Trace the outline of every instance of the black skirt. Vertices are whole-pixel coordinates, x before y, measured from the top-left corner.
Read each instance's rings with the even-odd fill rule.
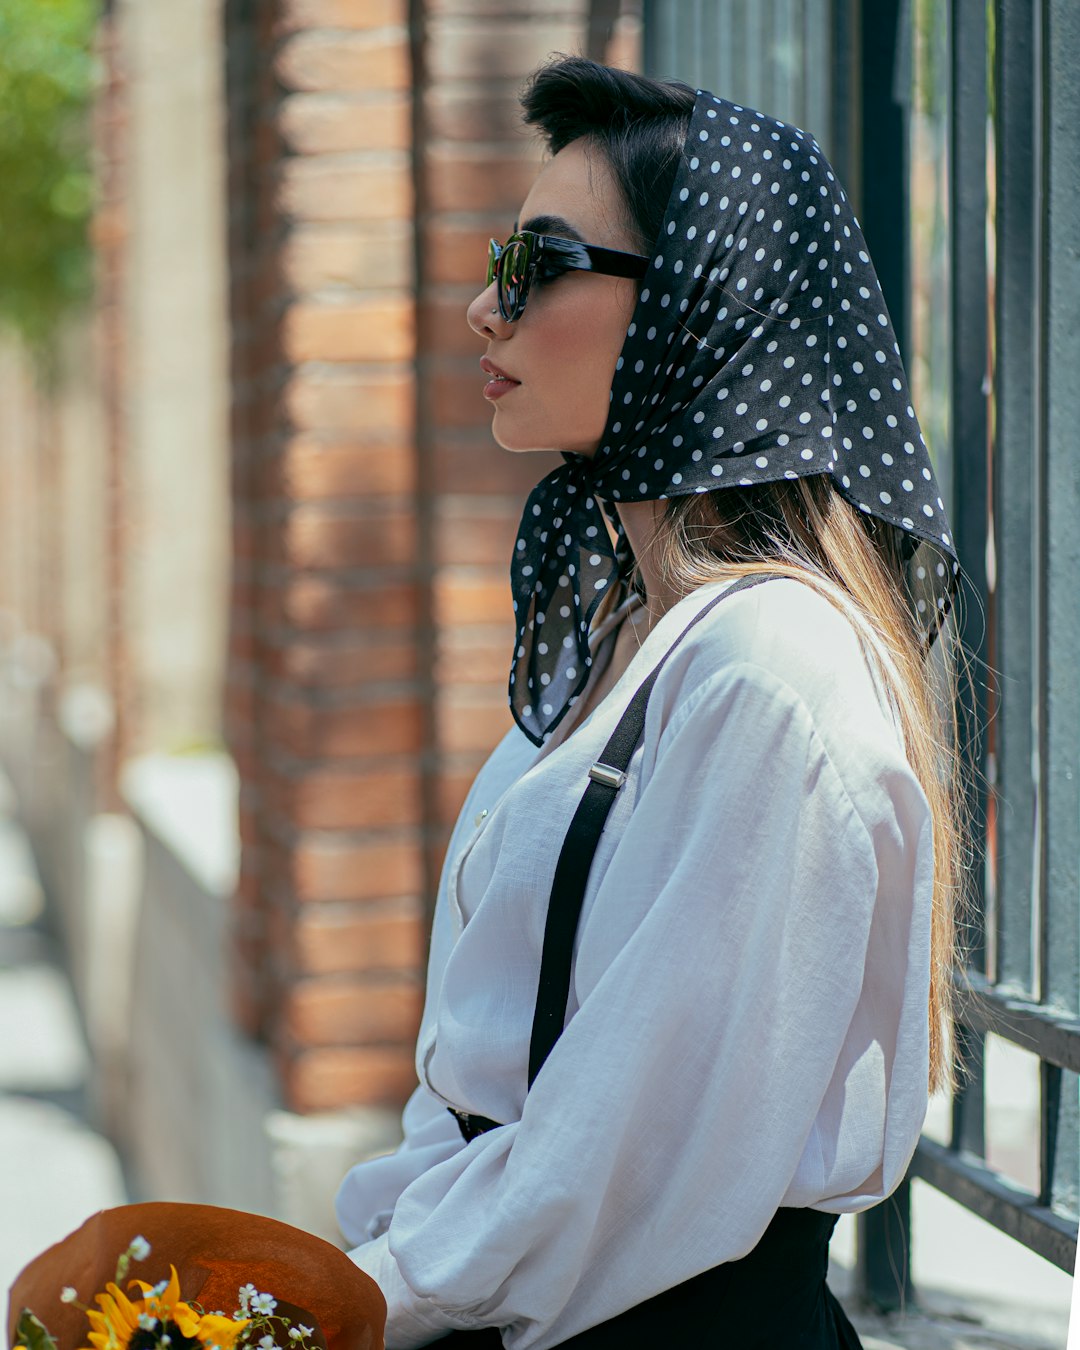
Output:
[[[828,1246],[837,1216],[809,1209],[779,1209],[755,1248],[741,1259],[715,1267],[561,1343],[576,1350],[635,1350],[636,1346],[677,1350],[736,1350],[863,1350],[857,1334],[827,1285]],[[503,1342],[497,1327],[476,1331],[456,1332],[436,1343],[447,1350],[499,1350]]]

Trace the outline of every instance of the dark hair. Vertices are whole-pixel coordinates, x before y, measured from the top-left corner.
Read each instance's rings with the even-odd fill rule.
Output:
[[[602,152],[621,191],[642,252],[650,250],[662,227],[664,212],[676,174],[695,101],[695,92],[681,82],[661,82],[624,70],[607,67],[582,57],[559,57],[535,71],[520,96],[526,124],[539,128],[552,155],[579,138]]]

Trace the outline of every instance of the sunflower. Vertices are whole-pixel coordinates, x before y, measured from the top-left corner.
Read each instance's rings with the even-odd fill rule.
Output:
[[[164,1343],[171,1350],[234,1350],[235,1342],[250,1323],[250,1319],[234,1319],[217,1314],[204,1313],[180,1299],[179,1280],[175,1266],[170,1266],[171,1279],[165,1288],[151,1286],[140,1280],[130,1281],[141,1290],[141,1299],[132,1300],[114,1283],[107,1284],[105,1293],[95,1296],[100,1309],[87,1309],[87,1316],[92,1328],[88,1336],[93,1350],[153,1350]]]

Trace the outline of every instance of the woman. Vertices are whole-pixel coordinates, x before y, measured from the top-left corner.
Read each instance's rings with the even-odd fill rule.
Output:
[[[415,1092],[398,1153],[354,1168],[338,1195],[341,1227],[388,1298],[388,1347],[421,1346],[451,1333],[475,1346],[637,1345],[858,1346],[858,1339],[824,1284],[828,1237],[837,1215],[879,1202],[899,1183],[918,1138],[930,1086],[947,1080],[947,981],[958,851],[954,801],[924,653],[947,609],[956,569],[948,530],[884,305],[855,218],[816,143],[802,132],[719,99],[572,58],[539,70],[522,98],[550,151],[506,247],[492,244],[487,288],[469,306],[499,444],[516,453],[557,445],[566,457],[527,502],[511,568],[517,628],[509,691],[515,723],[472,787],[451,841],[437,904]],[[585,788],[611,810],[582,844]]]

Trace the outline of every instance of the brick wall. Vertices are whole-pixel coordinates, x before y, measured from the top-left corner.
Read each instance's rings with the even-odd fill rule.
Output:
[[[242,870],[236,902],[237,1012],[246,1028],[271,1040],[288,1103],[299,1110],[400,1100],[411,1084],[410,1050],[419,1009],[421,819],[418,757],[423,745],[423,708],[416,656],[422,611],[415,558],[414,331],[409,30],[404,0],[278,0],[226,6],[230,116],[230,253],[233,329],[234,569],[227,726],[241,774]]]
[[[428,896],[433,896],[447,834],[481,761],[510,724],[505,687],[512,633],[508,567],[523,500],[531,486],[558,461],[551,455],[509,455],[496,446],[490,433],[491,411],[482,398],[478,361],[486,346],[467,326],[464,312],[482,277],[488,237],[505,238],[536,173],[540,148],[521,128],[517,94],[524,77],[552,51],[581,50],[586,6],[574,0],[542,4],[485,0],[429,0],[420,39],[418,136],[420,352],[418,362],[418,438],[424,493],[420,508],[430,521],[433,637],[433,751],[428,789]]]
[[[288,1105],[299,1111],[400,1102],[410,1089],[429,912],[449,827],[480,761],[509,725],[505,688],[511,628],[507,568],[523,496],[554,458],[508,455],[494,446],[476,364],[484,347],[465,324],[464,311],[481,278],[486,239],[505,235],[534,176],[539,150],[519,129],[516,93],[525,74],[553,50],[583,50],[590,7],[582,0],[226,0],[233,407],[234,564],[227,727],[241,777],[242,866],[234,914],[236,1012],[243,1026],[273,1044]]]

